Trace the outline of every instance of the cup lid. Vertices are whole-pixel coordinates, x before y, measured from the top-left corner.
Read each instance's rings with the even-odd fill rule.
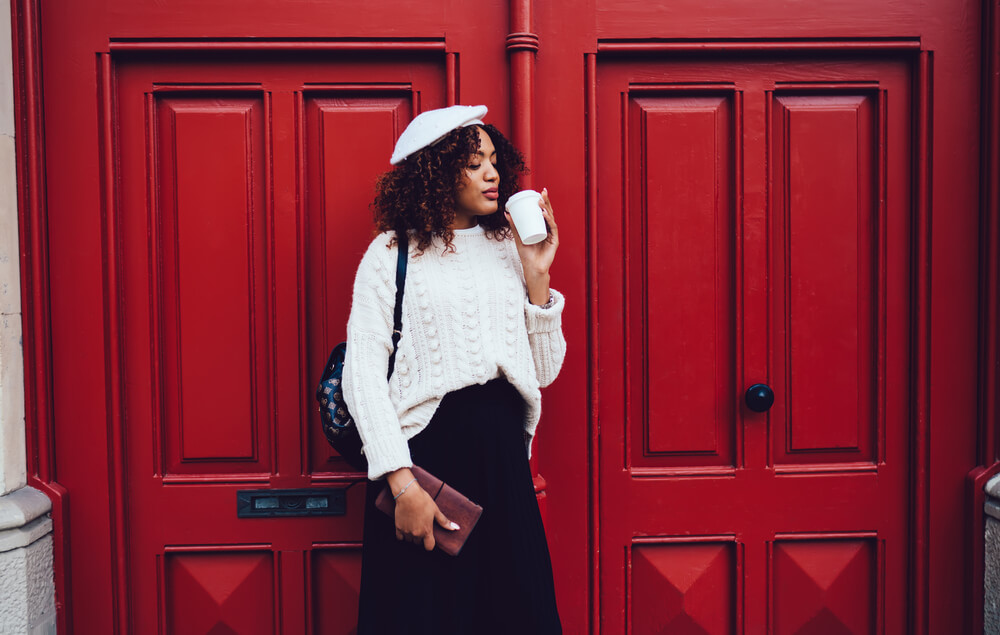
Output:
[[[522,199],[530,197],[541,198],[541,194],[537,191],[528,189],[529,190],[522,190],[514,194],[507,200],[506,205],[508,207],[514,203]]]

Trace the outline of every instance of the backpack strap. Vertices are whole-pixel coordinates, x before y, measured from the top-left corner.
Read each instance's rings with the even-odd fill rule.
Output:
[[[393,344],[393,350],[388,362],[388,378],[393,374],[396,354],[401,336],[402,322],[402,305],[405,286],[406,272],[408,260],[408,237],[405,232],[397,232],[397,248],[396,293],[394,313],[394,321],[392,338]]]

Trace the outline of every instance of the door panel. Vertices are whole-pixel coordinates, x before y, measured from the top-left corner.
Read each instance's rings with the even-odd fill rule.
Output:
[[[627,252],[631,255],[628,266],[629,288],[638,291],[635,304],[629,304],[629,367],[637,369],[629,389],[636,398],[631,411],[630,457],[633,468],[674,469],[698,472],[734,466],[737,441],[733,408],[736,281],[734,263],[734,194],[733,93],[705,94],[687,89],[647,94],[640,91],[629,100],[628,181],[629,230]],[[713,284],[689,284],[703,279],[707,272],[713,272]],[[677,420],[691,421],[689,426],[670,425]]]
[[[653,61],[607,56],[597,67],[599,258],[601,365],[601,633],[696,632],[727,633],[799,632],[894,633],[904,631],[908,532],[908,379],[909,289],[911,93],[908,64],[893,59],[772,57],[738,62],[715,58]],[[754,413],[743,402],[743,391],[757,381],[771,385],[778,398],[767,413]]]
[[[865,86],[803,89],[791,84],[767,95],[771,114],[772,248],[777,257],[772,258],[773,331],[775,340],[773,375],[784,397],[771,416],[784,424],[772,437],[776,465],[853,463],[874,466],[877,460],[875,441],[883,430],[876,395],[881,391],[875,380],[883,375],[884,355],[875,355],[880,334],[878,328],[885,285],[883,227],[877,187],[882,183],[879,132],[886,124],[879,118],[882,92]]]
[[[444,106],[446,81],[444,54],[431,55],[385,56],[360,65],[332,55],[325,59],[184,60],[118,57],[115,63],[121,200],[117,223],[122,240],[122,304],[126,365],[125,425],[128,545],[132,630],[141,633],[244,632],[351,632],[356,609],[363,487],[348,492],[348,517],[236,518],[237,490],[344,485],[356,475],[333,453],[320,432],[311,391],[331,346],[344,337],[355,268],[371,237],[370,196],[396,137],[417,110]],[[298,372],[278,373],[279,364]]]
[[[154,291],[150,299],[153,324],[148,343],[159,362],[151,378],[156,386],[153,419],[154,441],[163,447],[163,463],[154,465],[154,471],[167,479],[228,474],[266,474],[272,467],[271,353],[267,300],[265,174],[264,95],[194,88],[180,93],[171,91],[147,93],[153,117],[146,121],[148,128],[131,131],[155,140],[155,153],[148,178],[152,196],[148,271]]]
[[[359,595],[361,564],[361,550],[354,547],[342,547],[318,546],[311,551],[310,575],[313,628],[314,633],[328,635],[349,635],[356,632],[354,617]]]
[[[415,94],[409,86],[401,84],[376,87],[337,85],[309,88],[300,97],[305,119],[303,141],[306,149],[305,188],[304,250],[301,265],[308,290],[305,311],[308,378],[318,377],[333,345],[344,339],[355,267],[368,242],[365,238],[371,234],[372,218],[369,208],[376,178],[387,168],[386,148],[390,153],[396,139],[413,115]],[[317,476],[353,470],[332,451],[319,426],[306,424],[303,449],[309,457],[307,472]],[[314,412],[316,402],[308,389],[303,395],[303,412]]]
[[[170,551],[161,559],[164,573],[165,609],[162,616],[165,620],[165,633],[199,633],[222,632],[261,635],[275,632],[275,608],[274,567],[272,553],[265,551],[220,551],[209,552]]]
[[[732,541],[706,541],[653,542],[636,544],[632,550],[630,586],[634,588],[629,607],[632,631],[638,633],[731,633],[737,623],[739,589],[738,582],[737,551]]]
[[[775,635],[799,633],[866,633],[885,632],[876,609],[882,600],[878,576],[878,546],[874,539],[808,540],[778,540],[772,544],[769,556],[770,579],[768,589],[773,602],[769,609]]]

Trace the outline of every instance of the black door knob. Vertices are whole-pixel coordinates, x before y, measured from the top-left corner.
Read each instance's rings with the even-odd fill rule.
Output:
[[[765,412],[774,404],[774,392],[768,385],[759,383],[753,385],[748,388],[745,394],[745,402],[750,409],[756,412]]]

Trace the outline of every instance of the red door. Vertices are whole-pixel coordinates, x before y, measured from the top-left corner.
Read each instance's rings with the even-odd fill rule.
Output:
[[[360,566],[359,535],[363,488],[352,488],[343,516],[302,517],[338,505],[325,494],[332,485],[341,493],[347,468],[323,440],[309,392],[332,344],[343,338],[354,271],[371,234],[368,201],[395,139],[417,109],[445,106],[447,80],[441,52],[408,53],[349,63],[334,55],[243,56],[239,59],[149,59],[125,54],[115,59],[120,184],[121,308],[126,376],[124,399],[129,582],[132,632],[197,633],[224,625],[240,633],[352,632]],[[284,518],[239,518],[236,511],[239,491],[250,513],[285,512]],[[309,487],[308,496],[288,495],[280,489]]]
[[[912,71],[906,59],[790,56],[774,53],[751,59],[712,57],[655,61],[616,56],[597,66],[599,192],[601,572],[601,633],[904,633],[906,626],[908,523],[910,286]],[[774,406],[761,414],[748,407],[744,392],[758,382],[774,391]]]
[[[56,479],[68,490],[59,569],[63,630],[86,633],[349,633],[355,631],[364,487],[362,478],[331,452],[320,431],[313,390],[330,348],[344,338],[354,271],[372,235],[370,204],[376,175],[385,170],[396,137],[417,112],[461,101],[490,104],[490,120],[509,130],[503,80],[493,70],[505,66],[506,6],[476,7],[483,21],[458,8],[449,15],[472,26],[455,33],[432,4],[290,6],[219,1],[183,11],[134,2],[41,7],[46,39],[47,168],[53,339],[63,343],[54,357],[52,385],[60,386],[52,454],[59,457]]]

